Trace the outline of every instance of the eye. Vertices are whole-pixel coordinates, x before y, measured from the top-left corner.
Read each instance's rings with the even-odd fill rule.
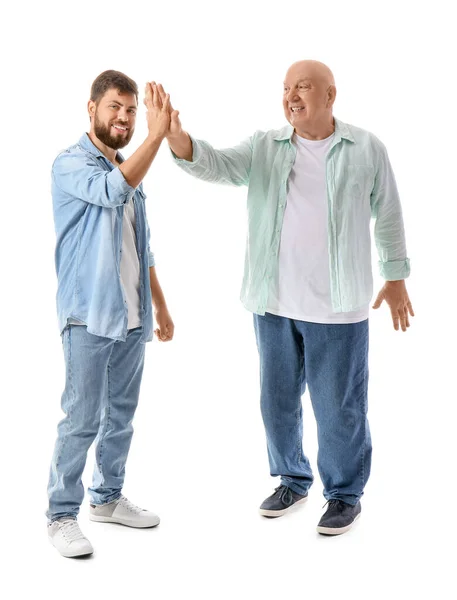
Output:
[[[129,111],[132,115],[136,115],[136,109],[129,109],[128,113]]]

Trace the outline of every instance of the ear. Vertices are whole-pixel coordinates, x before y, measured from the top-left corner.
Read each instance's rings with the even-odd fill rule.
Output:
[[[94,101],[90,100],[88,102],[88,113],[91,120],[94,115],[95,115],[96,108],[96,104]]]
[[[329,87],[327,91],[327,106],[328,108],[332,107],[335,101],[337,92],[336,87],[333,85],[329,86]]]

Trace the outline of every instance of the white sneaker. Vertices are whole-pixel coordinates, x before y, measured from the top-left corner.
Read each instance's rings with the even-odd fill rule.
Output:
[[[48,527],[48,534],[50,542],[55,546],[62,556],[67,557],[77,557],[92,554],[94,550],[90,542],[82,533],[76,520],[71,518],[66,518],[53,521]]]
[[[124,495],[118,499],[109,503],[101,505],[90,505],[90,520],[100,522],[116,523],[136,528],[145,528],[157,526],[160,522],[160,518],[152,512],[140,508],[129,501]]]

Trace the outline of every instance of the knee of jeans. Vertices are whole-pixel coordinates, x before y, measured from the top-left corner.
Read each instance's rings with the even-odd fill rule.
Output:
[[[264,420],[272,420],[276,419],[281,412],[278,407],[274,400],[269,394],[261,394],[261,400],[260,407],[262,416]]]
[[[92,418],[93,419],[88,418],[80,420],[77,421],[73,420],[70,427],[68,431],[70,435],[92,442],[97,435],[99,430],[100,420]]]
[[[267,430],[272,431],[288,431],[297,427],[300,426],[301,420],[300,415],[295,411],[278,411],[274,406],[263,406],[261,409],[262,419]]]
[[[328,424],[330,428],[334,428],[336,430],[345,429],[345,430],[349,429],[353,430],[365,422],[365,413],[362,411],[351,409],[344,409],[340,411],[337,419],[330,422]]]

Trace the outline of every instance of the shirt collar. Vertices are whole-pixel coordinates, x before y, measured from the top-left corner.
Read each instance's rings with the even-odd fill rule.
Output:
[[[93,143],[87,133],[84,133],[79,140],[79,144],[82,148],[96,157],[101,157],[103,158],[112,164],[109,160]],[[125,160],[118,150],[117,155],[117,159],[120,164]]]
[[[355,140],[350,131],[348,125],[338,119],[334,118],[335,124],[335,143],[341,141],[341,139],[345,139],[351,142],[355,143]],[[274,140],[279,141],[284,141],[286,140],[291,141],[292,136],[294,132],[294,128],[289,124],[278,131],[278,134],[274,138]]]

